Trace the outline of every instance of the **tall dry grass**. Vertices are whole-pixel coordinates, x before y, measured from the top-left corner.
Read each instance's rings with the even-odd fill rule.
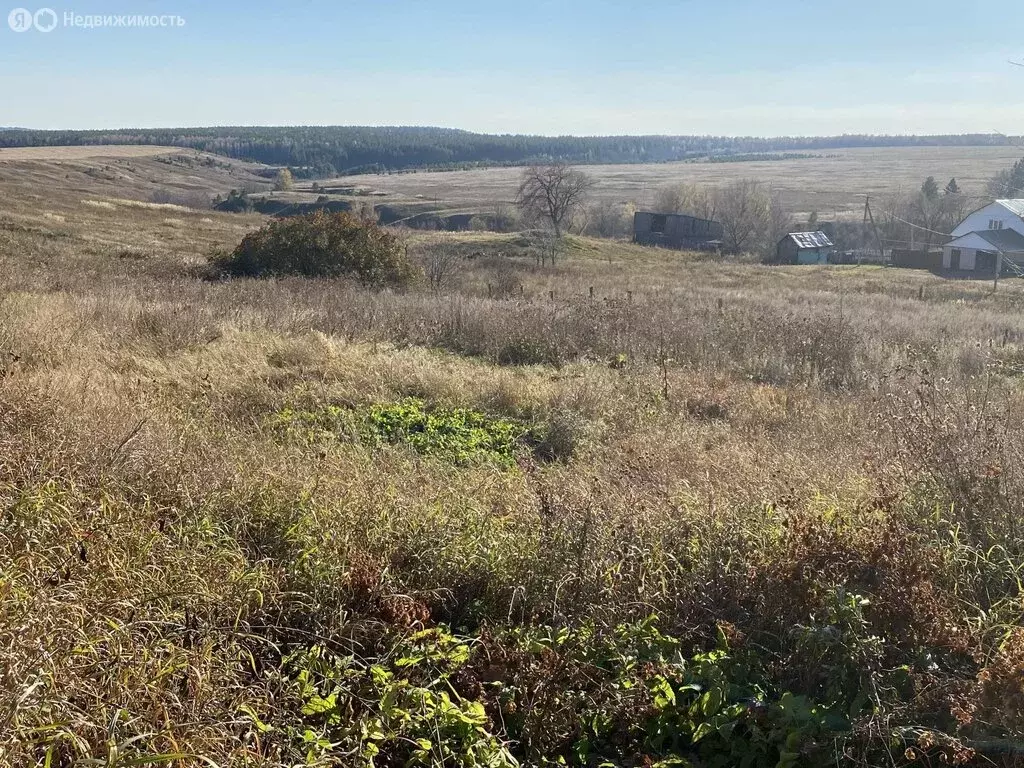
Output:
[[[772,268],[711,262],[580,238],[556,268],[538,268],[527,239],[479,234],[414,238],[411,249],[455,248],[460,272],[442,286],[383,293],[332,280],[210,281],[200,258],[237,240],[249,219],[181,213],[185,226],[166,226],[169,210],[121,206],[108,212],[81,205],[79,195],[44,212],[24,201],[0,216],[0,759],[8,765],[139,764],[293,765],[308,759],[306,705],[285,682],[286,657],[316,647],[370,662],[387,657],[388,639],[441,623],[478,638],[499,628],[594,627],[600,632],[656,613],[663,629],[695,649],[708,648],[725,625],[737,646],[764,659],[779,687],[822,699],[863,686],[876,698],[856,726],[867,741],[906,725],[932,729],[993,760],[1024,728],[1007,699],[1019,679],[1021,435],[1017,421],[1024,293],[1010,280],[993,296],[985,286],[875,269]],[[540,437],[511,472],[483,464],[457,466],[400,445],[368,445],[344,436],[281,429],[282,412],[359,411],[411,397],[520,421]],[[525,762],[539,762],[557,743],[534,734],[514,747]],[[313,764],[347,764],[356,758],[325,750]]]

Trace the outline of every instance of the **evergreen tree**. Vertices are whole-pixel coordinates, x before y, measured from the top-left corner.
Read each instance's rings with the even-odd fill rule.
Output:
[[[923,183],[921,189],[921,193],[924,198],[929,201],[935,201],[939,196],[939,189],[936,181],[933,176],[929,176]]]
[[[1024,158],[1017,161],[1010,171],[1002,171],[988,183],[988,193],[996,198],[1014,198],[1024,196]]]

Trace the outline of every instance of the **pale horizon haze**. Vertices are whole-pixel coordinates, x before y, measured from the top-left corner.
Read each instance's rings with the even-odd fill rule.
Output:
[[[180,0],[128,3],[79,1],[69,5],[49,4],[63,22],[50,32],[12,30],[6,19],[15,6],[38,11],[39,5],[9,3],[0,9],[0,125],[42,129],[248,125],[433,125],[483,132],[559,135],[660,134],[777,135],[1024,133],[1024,69],[1009,62],[1024,61],[1024,7],[904,0],[900,2],[677,2],[526,2],[501,4],[458,2],[200,2]],[[176,15],[185,26],[87,28],[63,26],[64,15]]]

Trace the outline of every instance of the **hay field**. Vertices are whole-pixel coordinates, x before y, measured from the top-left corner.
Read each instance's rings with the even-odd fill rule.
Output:
[[[636,201],[642,206],[651,205],[659,187],[681,182],[720,185],[739,178],[756,178],[769,183],[781,192],[787,205],[797,214],[816,210],[823,216],[848,217],[862,213],[865,194],[880,196],[903,190],[916,190],[926,176],[933,175],[943,185],[954,176],[967,194],[982,194],[987,180],[1023,156],[1024,149],[1012,147],[921,147],[905,148],[850,149],[816,153],[819,157],[778,161],[760,161],[725,163],[673,163],[642,165],[607,165],[583,167],[599,182],[593,193],[596,198],[616,202]],[[517,167],[463,171],[412,173],[344,179],[392,194],[466,206],[513,200],[521,172]]]

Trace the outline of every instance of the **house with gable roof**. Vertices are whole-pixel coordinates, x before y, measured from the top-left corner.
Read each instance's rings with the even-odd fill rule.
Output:
[[[1024,265],[1024,199],[999,199],[968,215],[951,233],[952,240],[943,247],[943,270],[976,272],[983,275],[994,275],[998,266],[1004,271],[1020,272]]]

